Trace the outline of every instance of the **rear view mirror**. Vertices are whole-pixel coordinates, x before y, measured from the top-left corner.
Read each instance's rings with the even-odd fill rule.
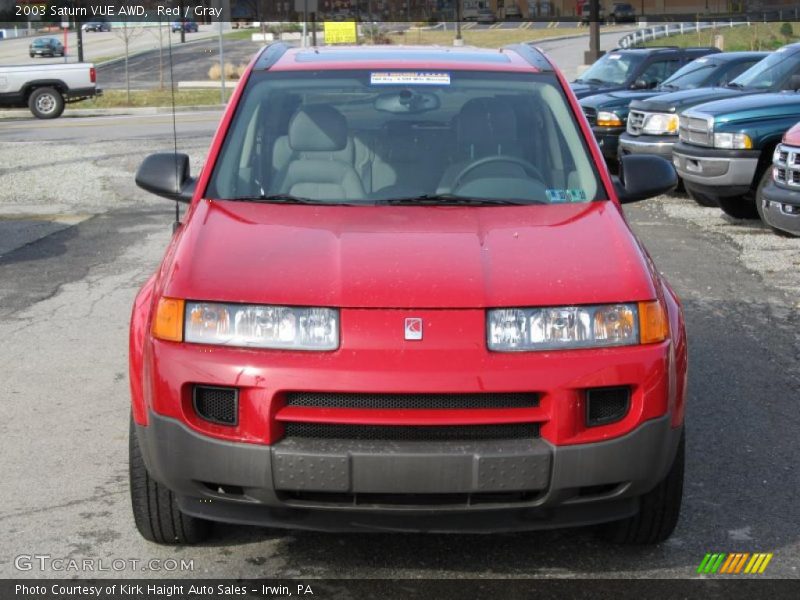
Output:
[[[185,154],[175,153],[156,153],[147,157],[140,166],[135,177],[135,182],[140,188],[159,196],[180,202],[189,203],[193,196],[196,180],[190,177],[189,157]]]
[[[439,97],[435,94],[428,92],[418,92],[405,89],[397,92],[385,93],[377,97],[374,104],[376,110],[392,113],[401,114],[412,114],[425,112],[438,109],[440,105]]]
[[[671,162],[659,156],[642,154],[640,155],[626,155],[621,158],[621,166],[622,180],[614,177],[614,183],[619,200],[623,204],[639,201],[673,191],[677,187],[678,179],[675,169]]]

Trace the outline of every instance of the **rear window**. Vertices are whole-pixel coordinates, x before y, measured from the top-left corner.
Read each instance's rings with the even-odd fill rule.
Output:
[[[589,152],[557,79],[551,74],[445,71],[422,72],[384,69],[281,72],[254,72],[248,82],[214,168],[205,197],[219,199],[264,199],[282,195],[323,203],[371,203],[375,201],[447,196],[457,198],[503,199],[525,204],[583,202],[605,198]]]

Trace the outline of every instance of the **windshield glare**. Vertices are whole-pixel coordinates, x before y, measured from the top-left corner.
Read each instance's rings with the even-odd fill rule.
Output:
[[[206,198],[369,204],[407,200],[453,202],[457,199],[482,199],[527,204],[583,202],[604,198],[597,173],[565,97],[554,75],[470,72],[433,72],[334,70],[329,71],[257,72],[250,78],[214,168]]]
[[[599,82],[609,84],[624,84],[627,80],[634,67],[640,63],[642,58],[634,54],[610,53],[603,56],[586,71],[581,76],[578,81],[583,81],[592,83]]]
[[[778,86],[796,69],[796,61],[791,60],[787,60],[788,56],[786,53],[779,50],[759,62],[732,81],[732,85],[755,89],[770,89]]]

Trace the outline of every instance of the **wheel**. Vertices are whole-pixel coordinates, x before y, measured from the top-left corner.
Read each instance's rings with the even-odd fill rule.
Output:
[[[699,205],[705,207],[711,207],[718,208],[719,204],[716,198],[712,197],[690,189],[691,188],[686,187],[685,190],[688,196],[693,200]]]
[[[129,435],[129,468],[131,503],[136,528],[146,540],[161,544],[193,544],[203,541],[209,536],[211,529],[210,522],[183,514],[179,509],[174,495],[171,491],[150,477],[141,454],[132,417],[131,417]]]
[[[58,118],[63,112],[65,103],[63,97],[59,91],[51,87],[42,87],[34,90],[29,97],[28,102],[29,108],[36,118],[47,119]]]
[[[665,478],[652,490],[641,497],[639,513],[633,517],[607,524],[600,529],[601,536],[612,543],[628,545],[648,545],[660,543],[669,538],[677,524],[681,507],[684,476],[685,450],[685,433],[682,433],[674,461]]]

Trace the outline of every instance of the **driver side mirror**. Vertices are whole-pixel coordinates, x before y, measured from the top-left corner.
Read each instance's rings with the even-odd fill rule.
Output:
[[[650,83],[644,79],[638,78],[632,84],[631,88],[635,90],[643,90],[648,89],[652,87]]]
[[[625,204],[639,201],[673,191],[677,187],[678,179],[675,169],[671,162],[659,156],[642,154],[640,155],[628,155],[621,157],[620,164],[621,178],[613,177],[615,189],[620,203]]]
[[[174,153],[156,153],[145,158],[136,173],[135,182],[141,188],[156,195],[179,202],[187,203],[191,201],[195,188],[196,180],[190,176],[189,158],[186,154]]]

